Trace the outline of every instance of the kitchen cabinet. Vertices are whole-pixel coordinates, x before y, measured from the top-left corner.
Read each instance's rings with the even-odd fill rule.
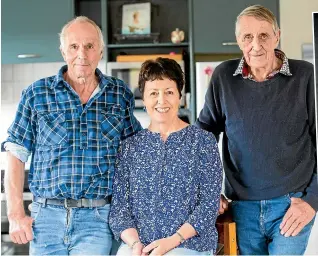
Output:
[[[1,0],[1,43],[2,47],[1,64],[27,63],[34,62],[48,62],[63,61],[59,48],[59,38],[58,34],[65,23],[74,17],[74,0],[30,0],[26,1],[16,0]],[[30,56],[27,58],[21,58],[21,55]]]
[[[279,18],[279,0],[242,0],[238,1],[228,0],[195,0],[193,3],[193,26],[194,48],[194,53],[204,54],[209,53],[219,53],[223,54],[232,53],[240,53],[240,50],[236,43],[235,32],[235,26],[236,18],[242,10],[251,5],[259,4],[271,10],[278,20]]]

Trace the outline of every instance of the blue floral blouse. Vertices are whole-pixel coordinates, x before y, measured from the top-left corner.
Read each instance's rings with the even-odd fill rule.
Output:
[[[187,240],[179,246],[198,251],[215,251],[217,243],[217,231],[215,227],[222,184],[222,167],[216,140],[213,134],[194,126],[188,126],[181,130],[170,134],[165,143],[161,138],[160,134],[145,129],[127,139],[123,143],[118,157],[118,161],[114,179],[113,195],[109,222],[116,239],[119,240],[121,232],[129,228],[136,228],[142,243],[146,245],[155,240],[173,235],[186,221],[196,229],[197,235]]]

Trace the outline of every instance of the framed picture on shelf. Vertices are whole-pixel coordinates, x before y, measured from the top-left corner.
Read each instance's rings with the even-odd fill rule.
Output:
[[[126,4],[125,3],[122,7],[122,31],[121,31],[123,35],[139,34],[141,35],[150,34],[151,32],[151,4],[149,1],[148,3]]]

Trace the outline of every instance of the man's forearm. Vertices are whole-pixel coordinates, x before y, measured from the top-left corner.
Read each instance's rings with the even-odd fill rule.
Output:
[[[7,169],[5,173],[5,190],[7,202],[7,214],[9,219],[16,216],[21,217],[25,215],[23,204],[23,191],[24,181],[25,163],[22,162],[12,154],[8,151],[8,164]]]

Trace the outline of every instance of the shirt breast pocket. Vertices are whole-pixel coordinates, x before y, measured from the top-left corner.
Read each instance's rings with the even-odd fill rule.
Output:
[[[38,139],[37,143],[41,146],[48,147],[46,146],[52,147],[56,147],[65,144],[67,141],[67,131],[65,119],[65,113],[63,112],[51,112],[53,113],[44,114],[40,114],[39,119],[39,128]]]
[[[124,126],[123,122],[124,114],[124,110],[121,109],[120,105],[114,105],[109,107],[108,106],[105,110],[101,110],[102,117],[101,124],[101,132],[103,140],[110,141],[112,141],[117,138],[120,139],[120,136],[122,132],[122,130]]]

